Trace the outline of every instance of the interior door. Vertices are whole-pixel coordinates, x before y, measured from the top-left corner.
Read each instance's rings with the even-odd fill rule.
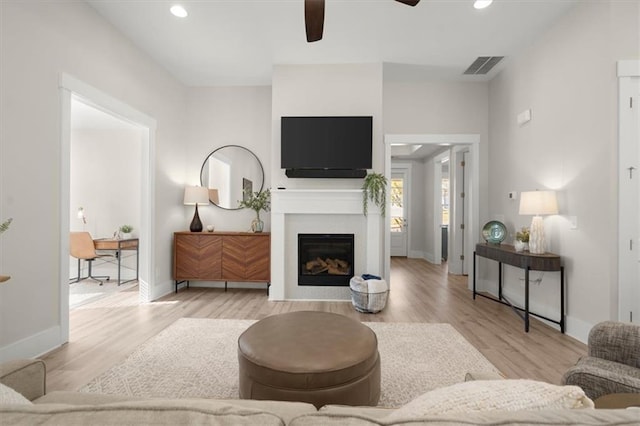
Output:
[[[398,171],[392,170],[391,178],[390,193],[391,214],[390,215],[391,227],[391,235],[390,246],[391,256],[402,256],[406,257],[408,253],[408,235],[407,231],[408,225],[408,200],[406,184],[407,182],[407,176],[406,171]]]
[[[619,228],[618,233],[619,260],[618,271],[619,309],[618,316],[620,321],[640,323],[640,106],[640,77],[620,78],[619,119],[619,207]]]
[[[471,179],[467,165],[471,158],[468,148],[463,148],[454,150],[450,166],[450,179],[452,182],[450,200],[452,211],[451,209],[449,232],[449,252],[448,267],[449,273],[459,275],[468,275],[469,268],[468,263],[472,253],[473,244],[470,232],[470,227],[466,225],[471,223],[472,215],[471,207],[469,202],[470,198]]]

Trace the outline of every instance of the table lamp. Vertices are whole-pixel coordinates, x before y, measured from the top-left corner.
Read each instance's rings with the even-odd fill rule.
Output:
[[[85,214],[84,209],[83,207],[79,207],[77,213],[77,218],[83,221],[83,224],[86,224],[86,218]]]
[[[195,211],[193,219],[190,225],[190,232],[202,232],[203,226],[198,213],[198,204],[204,205],[205,204],[209,204],[209,192],[207,188],[195,186],[185,187],[184,201],[184,205],[195,205]]]
[[[549,215],[558,213],[557,199],[555,191],[528,191],[521,193],[519,212],[520,215],[534,215],[531,223],[529,243],[529,252],[533,254],[541,254],[545,252],[545,244],[544,223],[541,215]]]

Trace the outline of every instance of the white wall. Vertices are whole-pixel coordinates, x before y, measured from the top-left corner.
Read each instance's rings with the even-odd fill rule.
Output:
[[[395,78],[384,80],[383,104],[384,134],[480,134],[480,172],[479,193],[480,225],[488,221],[488,148],[490,141],[489,137],[488,116],[489,89],[487,82],[467,82],[420,80],[410,80],[402,81]],[[425,176],[425,180],[432,183],[432,176]],[[432,175],[432,168],[426,172]],[[481,239],[480,234],[476,238]]]
[[[60,205],[61,103],[59,85],[61,73],[68,73],[157,120],[155,155],[155,270],[152,291],[156,296],[171,289],[171,251],[172,231],[183,227],[185,212],[182,203],[185,167],[182,120],[186,105],[182,86],[135,47],[84,2],[37,2],[3,1],[0,5],[0,122],[0,217],[14,217],[12,228],[1,237],[0,272],[13,277],[0,287],[0,359],[37,355],[61,343],[60,293],[60,230],[67,208]]]
[[[189,88],[187,92],[187,118],[185,122],[186,136],[184,146],[187,156],[186,169],[186,185],[200,185],[200,170],[204,161],[213,150],[226,145],[240,145],[252,151],[262,163],[265,175],[264,188],[271,188],[271,86],[257,86],[255,87],[205,87]],[[211,204],[210,206],[199,208],[199,215],[204,225],[213,224],[216,230],[233,231],[245,231],[250,229],[250,223],[255,217],[255,212],[249,209],[237,210],[225,210]],[[183,206],[186,215],[185,220],[176,230],[187,230],[193,214],[193,206]],[[261,218],[265,223],[265,232],[270,230],[269,214],[261,214]]]
[[[300,188],[361,188],[362,179],[304,179],[286,178],[284,169],[280,169],[280,120],[281,116],[366,115],[373,116],[373,170],[383,173],[383,159],[384,149],[382,133],[382,64],[346,64],[344,65],[275,65],[273,73],[272,135],[272,154],[271,167],[272,183],[273,187]]]
[[[133,225],[135,236],[140,227],[141,178],[140,173],[142,130],[134,128],[129,130],[117,129],[77,130],[72,132],[71,141],[70,227],[71,231],[89,231],[94,238],[112,237],[122,224]],[[76,216],[79,207],[85,208],[86,224]]]
[[[584,2],[569,13],[520,55],[509,59],[505,69],[490,83],[490,126],[489,197],[490,215],[503,215],[511,234],[517,228],[530,223],[531,217],[518,216],[518,202],[508,201],[507,192],[550,188],[558,190],[560,215],[546,219],[551,251],[563,256],[567,274],[567,332],[584,341],[591,326],[602,320],[617,318],[617,147],[617,93],[616,60],[639,58],[640,10],[639,2]],[[557,274],[547,273],[540,288],[533,286],[531,306],[554,318],[559,315]],[[505,279],[510,282],[506,291],[518,295],[521,291],[517,271],[509,270]],[[532,111],[532,120],[521,128],[516,123],[516,115],[529,107]],[[570,231],[567,216],[577,216],[579,229]]]

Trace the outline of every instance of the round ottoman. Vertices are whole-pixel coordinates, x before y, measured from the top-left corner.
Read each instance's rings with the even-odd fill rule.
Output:
[[[241,399],[300,401],[314,404],[317,408],[329,404],[376,406],[380,395],[380,361],[375,333],[369,328],[357,321],[341,315],[326,312],[302,311],[271,316],[257,322],[240,335],[238,342],[239,376],[239,395]]]

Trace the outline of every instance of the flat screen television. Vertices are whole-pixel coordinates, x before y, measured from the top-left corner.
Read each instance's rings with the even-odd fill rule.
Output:
[[[334,177],[356,178],[366,176],[366,169],[372,168],[372,116],[319,116],[293,117],[281,117],[281,168],[285,168],[287,177],[300,177],[317,178]]]

